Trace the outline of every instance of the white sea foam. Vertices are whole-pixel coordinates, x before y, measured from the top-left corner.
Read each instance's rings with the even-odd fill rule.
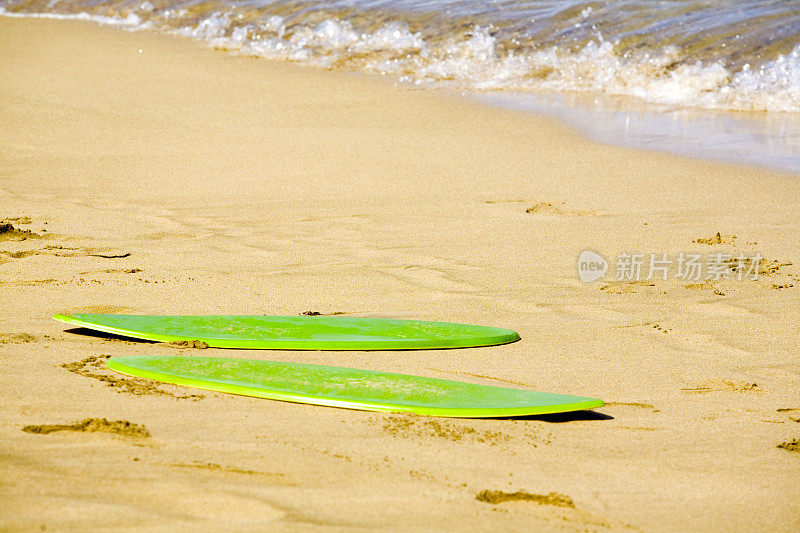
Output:
[[[204,19],[195,27],[183,27],[177,30],[178,34],[200,40],[211,41],[224,36],[229,27],[231,22],[231,18],[229,13],[214,13],[209,17]]]
[[[0,7],[0,16],[23,18],[37,18],[67,20],[83,20],[95,22],[104,25],[111,25],[125,27],[136,28],[142,25],[142,19],[136,14],[132,12],[125,17],[114,17],[85,13],[70,14],[48,13],[24,13],[8,12],[4,7]]]
[[[511,52],[501,56],[495,39],[488,28],[475,28],[463,37],[453,36],[433,47],[401,22],[392,22],[371,33],[357,32],[346,22],[326,20],[313,27],[296,25],[288,32],[282,17],[273,17],[259,27],[234,29],[227,37],[220,37],[230,23],[228,18],[216,13],[194,28],[184,29],[180,33],[272,59],[296,61],[324,67],[340,64],[398,76],[401,80],[417,84],[455,86],[462,89],[495,90],[500,89],[517,90],[598,91],[606,94],[634,96],[654,103],[722,109],[769,111],[800,111],[800,44],[789,54],[782,56],[754,71],[748,70],[733,74],[719,63],[704,63],[679,64],[681,51],[672,46],[630,55],[626,57],[615,54],[615,44],[600,38],[571,53],[556,47],[523,54]]]
[[[490,27],[478,27],[426,41],[420,32],[412,32],[404,21],[390,21],[370,32],[357,29],[349,21],[328,18],[314,24],[288,23],[286,18],[274,15],[243,23],[233,9],[213,12],[189,24],[180,22],[187,16],[184,8],[159,11],[147,0],[123,16],[106,16],[94,14],[11,13],[0,7],[1,15],[88,20],[134,30],[153,27],[230,49],[273,59],[291,61],[328,68],[339,67],[359,69],[397,76],[402,81],[416,84],[482,90],[542,90],[596,92],[612,95],[626,95],[661,104],[718,109],[800,112],[800,43],[791,51],[759,66],[732,72],[719,61],[686,62],[679,47],[671,46],[621,54],[615,50],[617,43],[605,39],[596,31],[596,38],[576,50],[558,46],[536,49],[501,46]],[[579,13],[584,20],[594,14],[590,5]]]

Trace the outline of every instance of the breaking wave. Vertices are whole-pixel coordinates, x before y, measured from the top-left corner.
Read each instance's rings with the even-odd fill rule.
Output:
[[[708,0],[637,1],[509,0],[492,1],[412,0],[342,0],[330,2],[263,0],[236,2],[213,0],[188,1],[0,0],[0,15],[88,19],[133,30],[152,29],[200,40],[213,46],[245,54],[333,69],[363,70],[392,76],[415,85],[487,91],[584,91],[636,97],[646,101],[674,106],[756,111],[800,112],[800,5],[796,1],[754,0],[715,2]]]

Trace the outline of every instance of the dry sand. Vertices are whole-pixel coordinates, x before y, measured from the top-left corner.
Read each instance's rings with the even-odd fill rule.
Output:
[[[0,530],[114,528],[311,530],[315,529],[796,530],[800,527],[800,456],[790,443],[800,435],[800,281],[800,181],[793,176],[598,145],[549,120],[481,106],[442,95],[391,86],[383,80],[300,68],[208,50],[188,41],[73,22],[0,18],[0,218],[29,234],[5,232],[0,238]],[[598,397],[609,403],[597,412],[516,420],[452,420],[360,412],[223,395],[116,377],[102,365],[107,356],[170,353],[265,358],[384,370]],[[351,353],[203,351],[77,333],[49,318],[54,312],[299,314],[308,310],[349,315],[459,321],[515,328],[523,340],[506,346],[467,350]],[[776,267],[756,281],[615,283],[584,284],[576,278],[575,258],[587,246],[603,253],[759,250]]]

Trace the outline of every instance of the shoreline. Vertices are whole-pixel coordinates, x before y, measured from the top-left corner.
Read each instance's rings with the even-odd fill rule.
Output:
[[[588,139],[604,144],[737,165],[748,166],[800,176],[800,142],[789,132],[800,131],[800,118],[791,113],[763,113],[660,106],[627,98],[588,94],[527,94],[510,92],[474,94],[473,99],[491,106],[520,110],[553,117],[574,128]]]
[[[9,74],[0,83],[0,218],[23,232],[0,240],[1,360],[6,371],[0,376],[2,529],[114,527],[252,529],[489,529],[602,530],[710,528],[724,521],[741,529],[796,530],[797,452],[779,446],[798,437],[797,369],[800,275],[800,181],[788,174],[603,145],[585,139],[556,120],[391,85],[384,80],[217,53],[187,39],[68,21],[0,17],[0,63]],[[402,373],[601,398],[607,403],[594,414],[556,418],[455,420],[360,412],[239,397],[141,381],[125,382],[102,366],[107,356],[173,353],[294,361]],[[49,317],[58,312],[296,315],[307,312],[474,323],[515,329],[523,340],[491,348],[397,352],[308,352],[180,349],[68,330]],[[760,252],[767,269],[758,281],[578,281],[575,258],[588,247],[610,258],[623,252]],[[50,434],[22,430],[36,425],[74,428]],[[113,421],[129,421],[133,430],[120,433]],[[531,497],[504,502],[518,491]]]
[[[800,125],[800,118],[793,113],[744,111],[661,104],[641,100],[635,97],[588,92],[518,91],[512,90],[486,91],[425,86],[421,89],[461,97],[486,105],[554,118],[594,142],[709,161],[748,166],[800,176],[800,144],[788,134]],[[58,20],[89,22],[122,30],[152,32],[173,37],[179,35],[137,25],[137,16],[133,13],[125,19],[83,13],[75,14],[7,12],[0,10],[0,15],[12,18],[38,18]],[[248,56],[248,52],[225,49],[223,45],[181,35],[206,47],[226,51],[234,55]],[[329,70],[323,67],[291,61],[260,57],[268,61],[297,65],[307,68]],[[381,74],[369,71],[343,70],[344,74],[361,75],[377,79],[384,78]],[[393,84],[416,90],[415,86],[390,73]]]

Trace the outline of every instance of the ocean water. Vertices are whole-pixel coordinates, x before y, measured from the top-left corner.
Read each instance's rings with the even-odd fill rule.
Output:
[[[800,108],[800,0],[330,0],[0,0],[0,14],[81,18],[131,29],[151,29],[185,36],[236,52],[320,67],[378,73],[415,86],[456,90],[496,104],[572,116],[570,121],[603,141],[622,138],[622,143],[690,153],[681,146],[693,147],[693,155],[759,164],[800,173],[800,141],[796,130]],[[684,127],[663,128],[678,116]],[[630,131],[631,119],[644,126]],[[590,126],[603,121],[602,129]]]

